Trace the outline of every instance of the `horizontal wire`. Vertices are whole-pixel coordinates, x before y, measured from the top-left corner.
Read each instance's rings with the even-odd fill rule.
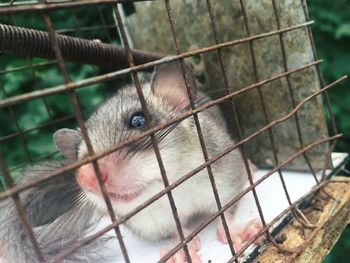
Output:
[[[31,12],[29,11],[37,12],[68,9],[73,8],[102,5],[107,5],[118,3],[122,4],[129,3],[139,2],[154,1],[152,0],[85,0],[81,1],[65,1],[53,3],[39,3],[32,1],[26,1],[26,3],[13,3],[11,6],[9,3],[5,4],[4,3],[0,4],[0,14],[17,14],[23,12]]]
[[[208,47],[199,49],[193,51],[185,52],[180,55],[168,56],[164,58],[147,63],[135,66],[109,73],[90,78],[85,79],[80,81],[72,82],[68,84],[60,85],[55,87],[49,88],[39,91],[35,91],[11,97],[0,101],[0,108],[11,105],[38,98],[72,90],[80,88],[102,82],[114,79],[121,76],[128,74],[132,72],[141,70],[153,67],[158,65],[188,57],[216,50],[222,48],[242,44],[251,41],[286,32],[304,27],[311,25],[313,21],[308,22],[285,28],[282,29],[260,34],[245,38],[226,42]]]
[[[183,241],[187,243],[204,228],[235,203],[246,194],[265,180],[271,175],[279,169],[285,166],[304,152],[317,145],[329,141],[333,140],[340,137],[340,134],[334,136],[323,139],[313,143],[306,146],[296,154],[291,157],[287,160],[281,163],[268,173],[248,187],[238,195],[225,205],[219,211],[214,214],[207,220],[198,227],[190,234]],[[137,207],[115,222],[105,227],[94,234],[79,242],[78,242],[49,261],[47,261],[51,263],[58,262],[64,258],[77,250],[83,246],[88,244],[109,231],[113,229],[116,225],[120,225],[126,221],[131,217],[144,208],[146,207],[142,204]],[[158,193],[162,193],[162,195],[157,194],[157,199],[153,200],[156,196],[150,199],[152,202],[147,201],[147,206],[154,202],[173,188],[179,185],[174,183],[167,188],[171,189],[165,189]],[[178,245],[170,251],[167,255],[168,256],[171,252],[175,252],[182,248],[182,245]]]
[[[284,76],[292,73],[297,72],[308,67],[313,66],[321,62],[320,61],[316,61],[302,68],[288,72],[277,75],[266,80],[251,85],[238,91],[230,93],[230,94],[215,100],[209,102],[199,107],[195,110],[189,110],[188,112],[181,114],[177,117],[164,124],[160,124],[150,129],[139,135],[133,136],[129,139],[101,153],[89,156],[82,160],[66,166],[54,172],[37,179],[35,178],[29,181],[24,185],[12,187],[0,193],[0,200],[13,194],[14,193],[25,190],[36,185],[37,183],[45,181],[67,171],[75,169],[85,164],[89,163],[105,156],[134,142],[139,141],[153,133],[165,128],[190,116],[194,113],[198,113],[219,103],[232,98],[237,95],[267,83]],[[327,89],[333,86],[334,83],[338,83],[346,78],[345,76],[337,81],[326,87]]]
[[[41,125],[35,126],[35,127],[24,130],[20,131],[22,132],[17,132],[4,136],[0,138],[0,143],[7,140],[11,139],[22,134],[25,134],[30,132],[36,130],[42,129],[48,127],[52,125],[56,125],[56,124],[70,120],[76,118],[72,115],[70,116],[66,116],[58,119],[54,119],[47,122]]]

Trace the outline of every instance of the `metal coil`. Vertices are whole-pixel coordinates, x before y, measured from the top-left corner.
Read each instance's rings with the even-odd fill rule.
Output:
[[[127,55],[123,47],[108,44],[97,41],[89,40],[73,37],[57,34],[57,40],[64,59],[68,62],[72,62],[84,64],[88,64],[100,66],[111,67],[114,69],[122,69],[128,67]],[[36,30],[19,27],[0,24],[0,53],[13,54],[20,56],[37,57],[49,59],[55,59],[55,56],[51,46],[48,34],[43,31]],[[132,54],[136,65],[138,65],[157,60],[165,56],[158,53],[144,51],[133,49]]]

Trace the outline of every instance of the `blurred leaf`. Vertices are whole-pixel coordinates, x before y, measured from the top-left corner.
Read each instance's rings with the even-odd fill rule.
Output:
[[[350,23],[345,23],[347,24],[343,24],[336,30],[335,35],[336,38],[339,39],[347,37],[350,37]]]

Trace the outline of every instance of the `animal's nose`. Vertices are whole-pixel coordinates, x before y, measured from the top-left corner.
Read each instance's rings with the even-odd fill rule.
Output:
[[[100,187],[98,181],[93,164],[89,163],[89,164],[84,165],[79,168],[76,175],[78,182],[81,186],[87,190],[94,192],[98,192],[100,191]],[[109,176],[107,167],[103,164],[98,162],[98,166],[103,182],[107,181]]]

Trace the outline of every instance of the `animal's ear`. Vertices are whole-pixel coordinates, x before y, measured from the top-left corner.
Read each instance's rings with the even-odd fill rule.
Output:
[[[73,161],[77,160],[77,155],[78,147],[82,139],[80,132],[72,129],[68,129],[64,128],[64,129],[57,130],[53,135],[56,146],[62,155],[66,157],[67,160]]]
[[[173,105],[175,109],[183,109],[189,105],[188,93],[187,92],[186,83],[184,77],[185,76],[189,85],[192,97],[196,100],[197,91],[195,78],[191,69],[188,65],[184,63],[185,74],[184,75],[179,61],[176,61],[164,64],[155,67],[152,77],[151,84],[151,88],[155,96],[162,98],[167,101],[171,105]]]

